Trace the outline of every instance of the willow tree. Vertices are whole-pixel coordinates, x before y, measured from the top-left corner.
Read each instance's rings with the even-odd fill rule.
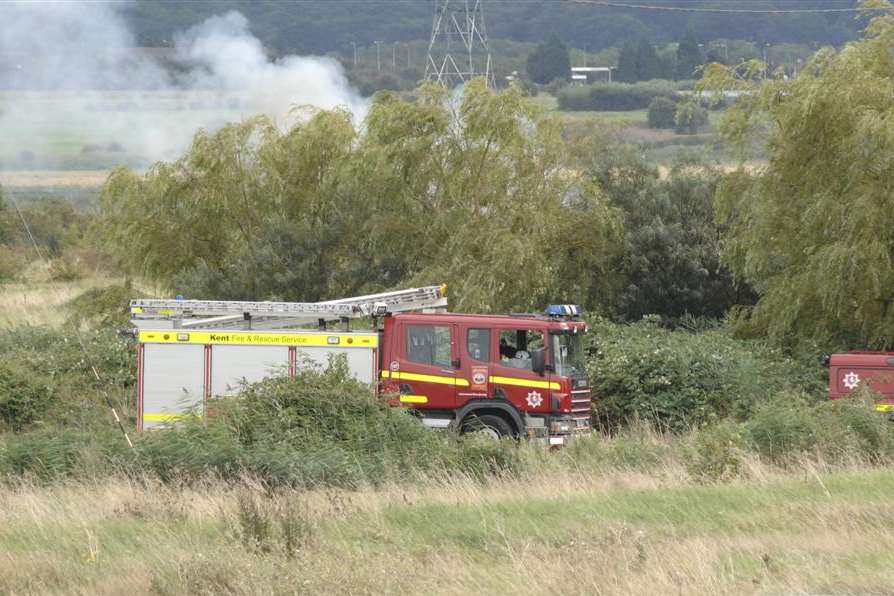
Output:
[[[345,112],[318,112],[283,133],[263,117],[228,126],[213,134],[200,133],[187,153],[175,162],[158,164],[143,176],[121,169],[112,175],[102,194],[103,228],[124,265],[195,297],[315,299],[418,283],[449,283],[454,307],[481,310],[529,309],[551,299],[593,300],[605,290],[601,284],[618,236],[618,219],[595,188],[564,165],[564,144],[555,123],[539,114],[516,89],[496,93],[473,81],[457,101],[437,86],[421,87],[412,103],[387,92],[376,97],[359,131]]]
[[[725,178],[717,194],[717,212],[729,231],[725,240],[724,259],[734,272],[749,281],[761,296],[755,308],[745,314],[751,328],[781,340],[813,340],[829,345],[894,345],[894,64],[894,18],[886,1],[870,7],[887,9],[870,21],[863,38],[837,51],[827,47],[817,52],[792,81],[780,76],[767,78],[763,65],[753,62],[730,68],[715,64],[707,68],[701,87],[715,91],[737,87],[743,95],[727,113],[721,128],[728,139],[743,147],[757,134],[766,136],[767,164],[756,171],[743,167]]]

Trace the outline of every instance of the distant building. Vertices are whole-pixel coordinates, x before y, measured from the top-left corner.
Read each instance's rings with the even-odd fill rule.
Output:
[[[581,84],[586,84],[598,81],[603,81],[612,82],[612,74],[613,67],[571,67],[571,77],[572,81]]]

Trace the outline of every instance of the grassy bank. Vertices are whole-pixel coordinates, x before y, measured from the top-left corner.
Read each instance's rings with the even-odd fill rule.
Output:
[[[89,290],[107,286],[120,281],[97,276],[61,283],[47,279],[45,268],[36,263],[32,269],[41,269],[29,277],[40,279],[27,279],[26,281],[3,284],[0,294],[0,329],[6,330],[18,327],[35,326],[61,327],[72,315],[67,306],[71,301]]]
[[[623,593],[886,592],[894,581],[894,521],[887,512],[894,476],[890,471],[857,468],[833,472],[807,465],[788,476],[757,466],[753,480],[723,485],[692,485],[674,468],[647,475],[634,471],[497,480],[485,485],[469,479],[433,480],[412,486],[391,486],[380,490],[277,492],[215,483],[189,488],[116,481],[36,487],[25,484],[0,491],[0,590],[8,592],[73,593],[352,593]]]

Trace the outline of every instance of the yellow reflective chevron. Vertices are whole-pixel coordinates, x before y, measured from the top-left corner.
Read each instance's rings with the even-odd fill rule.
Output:
[[[888,411],[894,411],[894,404],[890,403],[886,403],[884,404],[876,404],[875,408],[876,410],[881,412]]]
[[[498,376],[491,376],[490,379],[491,383],[515,386],[545,389],[559,390],[561,388],[560,383],[548,381],[542,381],[530,379]]]
[[[424,404],[429,402],[427,396],[421,395],[402,394],[400,397],[400,403]]]
[[[200,415],[193,413],[185,413],[181,414],[169,413],[147,413],[143,412],[143,421],[156,422],[163,422],[183,420],[200,417]]]
[[[381,371],[380,378],[387,378],[403,380],[411,380],[459,386],[465,387],[470,386],[470,382],[464,378],[423,374],[399,371]],[[495,376],[490,376],[490,382],[492,383],[515,386],[544,389],[558,390],[562,387],[558,382],[550,381],[543,381],[531,379],[513,377]]]
[[[449,385],[460,386],[466,387],[470,385],[469,381],[463,378],[448,376],[432,375],[400,371],[381,371],[381,377],[402,380],[426,382]]]

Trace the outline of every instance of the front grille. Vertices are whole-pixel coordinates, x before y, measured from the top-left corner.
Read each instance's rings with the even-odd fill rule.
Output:
[[[575,422],[577,432],[590,430],[592,410],[591,409],[591,393],[589,389],[572,390],[571,409],[571,415]]]

